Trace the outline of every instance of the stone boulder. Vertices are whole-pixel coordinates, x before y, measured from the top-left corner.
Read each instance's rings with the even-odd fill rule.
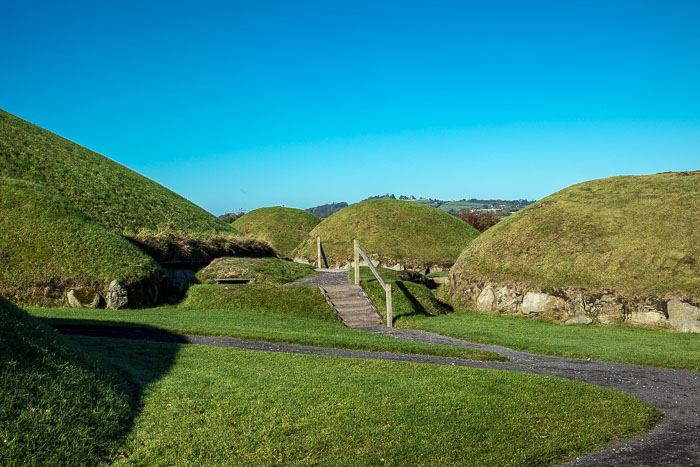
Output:
[[[593,302],[590,310],[597,315],[597,320],[602,324],[614,324],[621,323],[624,318],[624,306],[615,295],[609,294],[605,294]]]
[[[113,280],[109,285],[108,290],[105,297],[107,308],[112,309],[121,309],[127,307],[129,303],[128,296],[128,292],[126,286],[117,280]]]
[[[667,303],[667,309],[670,323],[672,327],[682,332],[700,332],[700,308],[693,306],[688,303],[682,302],[677,298],[674,298]]]
[[[638,324],[654,326],[660,325],[662,323],[666,320],[665,316],[661,313],[656,311],[636,311],[630,313],[628,320],[633,323]]]
[[[498,311],[509,313],[519,313],[522,307],[522,295],[516,291],[505,286],[496,291],[496,300],[497,302],[496,307]]]
[[[66,300],[69,306],[73,308],[85,308],[94,309],[99,307],[102,301],[102,298],[99,293],[94,292],[87,288],[82,288],[80,289],[72,289],[67,292],[66,296]]]
[[[584,315],[578,315],[571,318],[564,323],[564,325],[588,325],[592,323],[593,321],[591,318]]]
[[[482,290],[477,299],[476,307],[478,311],[495,311],[497,304],[497,299],[492,286],[488,285]]]
[[[543,313],[556,310],[565,310],[565,302],[562,298],[543,293],[529,292],[523,297],[522,308],[522,314],[530,314]]]

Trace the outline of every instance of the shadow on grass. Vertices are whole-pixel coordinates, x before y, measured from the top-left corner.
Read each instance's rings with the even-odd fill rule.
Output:
[[[111,456],[128,457],[130,453],[121,451],[126,439],[133,428],[135,421],[142,409],[144,392],[146,388],[159,380],[170,371],[176,360],[180,345],[186,342],[182,337],[168,333],[156,327],[140,324],[138,329],[126,327],[125,323],[100,321],[98,328],[91,319],[42,319],[69,339],[87,360],[110,371],[104,372],[105,384],[113,384],[117,381],[116,385],[129,402],[130,412],[121,422],[121,428],[118,434],[104,443],[111,446]],[[149,345],[132,345],[131,340],[147,340]]]
[[[393,284],[407,300],[411,310],[410,312],[405,312],[395,315],[393,320],[394,324],[404,318],[415,317],[435,317],[436,315],[428,311],[424,306],[406,286],[402,281],[395,281]],[[435,298],[433,298],[439,306],[443,308],[448,312],[454,311],[450,305],[439,301]]]

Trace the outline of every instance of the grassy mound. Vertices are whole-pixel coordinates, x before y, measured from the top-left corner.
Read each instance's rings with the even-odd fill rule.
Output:
[[[96,291],[103,291],[110,281],[116,279],[129,286],[154,279],[159,275],[160,268],[157,263],[124,238],[100,226],[63,198],[54,194],[45,188],[29,182],[0,177],[0,294],[17,301],[49,302],[61,299],[63,290],[67,287],[89,287]]]
[[[241,232],[249,234],[268,242],[274,248],[281,253],[289,256],[300,243],[307,238],[312,229],[321,221],[311,214],[303,210],[283,207],[268,207],[254,210],[241,216],[233,222],[233,226]]]
[[[112,373],[82,359],[62,336],[0,297],[0,464],[5,465],[97,465],[115,449],[114,443],[121,437],[130,419],[129,398]]]
[[[234,278],[249,279],[251,283],[282,284],[296,281],[312,275],[316,273],[312,266],[301,264],[286,260],[275,258],[247,258],[226,257],[216,259],[197,273],[197,279],[205,283],[215,283],[216,278]]]
[[[518,282],[542,289],[582,288],[589,290],[612,289],[621,294],[664,297],[677,296],[700,297],[700,171],[639,176],[624,176],[595,180],[574,185],[549,196],[509,217],[487,231],[465,249],[451,272],[451,278],[457,288],[466,288],[473,281]]]
[[[42,185],[66,199],[104,227],[126,236],[132,236],[141,231],[212,232],[225,232],[237,234],[234,228],[182,197],[151,180],[105,157],[6,112],[0,110],[0,176],[26,180]]]
[[[374,259],[380,261],[382,265],[391,266],[399,264],[409,268],[448,267],[452,266],[461,252],[478,234],[474,228],[462,221],[442,211],[416,203],[386,199],[377,199],[354,204],[337,212],[329,217],[312,230],[306,241],[295,250],[295,255],[314,262],[317,257],[316,237],[321,237],[324,251],[329,265],[343,265],[353,261],[353,239],[359,239],[363,250]]]

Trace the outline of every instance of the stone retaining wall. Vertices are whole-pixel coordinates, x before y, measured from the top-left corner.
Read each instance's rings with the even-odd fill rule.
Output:
[[[551,291],[544,291],[521,285],[503,285],[492,282],[476,281],[470,282],[460,281],[456,285],[454,277],[450,274],[450,283],[461,301],[465,301],[478,311],[497,312],[506,314],[535,315],[567,324],[615,324],[630,323],[658,327],[671,327],[682,332],[700,332],[700,298],[676,297],[661,299],[653,297],[630,297],[621,295],[612,290],[589,291],[580,289],[570,289]]]

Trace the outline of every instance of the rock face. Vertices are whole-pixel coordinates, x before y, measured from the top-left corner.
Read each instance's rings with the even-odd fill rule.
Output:
[[[108,290],[105,297],[107,306],[107,308],[114,309],[121,309],[127,307],[129,303],[128,297],[128,293],[127,289],[123,284],[116,280],[113,280],[109,285]]]
[[[524,314],[539,313],[543,313],[556,310],[565,310],[565,301],[561,298],[543,293],[529,292],[523,297],[522,306],[522,311]]]
[[[681,302],[678,298],[674,298],[667,303],[667,306],[669,321],[672,327],[683,332],[700,332],[700,308],[691,305],[687,303]]]
[[[67,292],[66,297],[68,305],[73,308],[85,308],[94,309],[100,306],[102,299],[99,293],[94,292],[86,288],[82,288],[80,289],[72,289]]]
[[[496,309],[497,301],[496,296],[491,285],[488,285],[483,289],[478,297],[476,305],[478,311],[495,311]]]

